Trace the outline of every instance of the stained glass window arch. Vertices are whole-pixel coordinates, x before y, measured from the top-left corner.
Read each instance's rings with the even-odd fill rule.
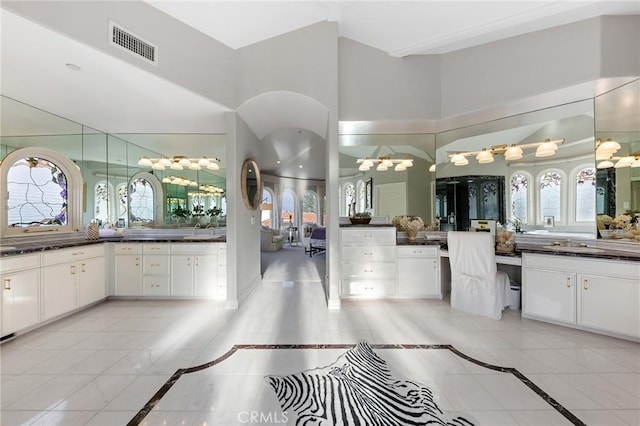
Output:
[[[353,211],[355,206],[356,200],[356,190],[355,185],[351,182],[349,182],[344,184],[343,200],[344,204],[343,206],[343,210],[342,214],[345,216],[351,216],[354,212]]]
[[[94,188],[94,218],[99,224],[114,223],[115,215],[115,205],[113,185],[105,180],[98,181]]]
[[[531,185],[533,181],[532,176],[526,172],[520,170],[513,173],[510,178],[509,195],[509,213],[508,215],[510,220],[517,219],[523,224],[529,223],[529,219],[531,208],[532,196]]]
[[[563,196],[565,177],[563,171],[556,169],[549,169],[539,174],[537,179],[538,187],[538,197],[539,223],[545,223],[546,218],[553,217],[553,222],[558,223],[564,222],[563,207]]]
[[[572,199],[574,203],[573,210],[575,215],[574,218],[576,222],[592,222],[596,216],[596,168],[592,165],[582,165],[571,171],[574,178],[575,190]]]
[[[128,213],[129,225],[151,225],[154,223],[159,223],[159,218],[163,217],[162,207],[160,201],[164,198],[161,183],[153,174],[146,172],[142,172],[134,175],[129,181],[126,194],[128,205]]]
[[[78,168],[72,160],[53,150],[39,147],[29,147],[13,151],[4,158],[0,167],[0,186],[8,195],[1,200],[0,217],[3,235],[24,235],[52,229],[62,232],[74,232],[82,230],[82,177]]]
[[[357,183],[356,193],[357,195],[357,203],[356,212],[362,212],[366,211],[366,186],[364,181],[360,180]]]

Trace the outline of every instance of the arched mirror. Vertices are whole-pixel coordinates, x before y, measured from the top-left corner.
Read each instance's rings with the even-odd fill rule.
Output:
[[[260,206],[262,190],[263,185],[261,180],[259,167],[256,161],[252,159],[246,159],[243,165],[241,175],[241,186],[242,196],[245,206],[250,210],[255,210]]]

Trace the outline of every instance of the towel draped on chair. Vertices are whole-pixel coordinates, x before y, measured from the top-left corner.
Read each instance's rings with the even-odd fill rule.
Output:
[[[501,319],[502,310],[511,303],[510,293],[509,278],[505,272],[497,270],[495,255],[495,243],[494,238],[491,234],[482,232],[460,232],[450,231],[447,235],[447,240],[451,273],[451,306],[455,309],[485,316],[495,319]]]

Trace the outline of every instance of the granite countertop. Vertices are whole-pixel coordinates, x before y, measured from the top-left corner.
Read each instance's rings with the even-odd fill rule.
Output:
[[[376,223],[362,224],[358,224],[342,223],[338,225],[340,228],[355,227],[394,227],[394,225],[385,223],[381,223],[377,224]]]
[[[636,251],[618,250],[620,249],[592,246],[583,247],[577,246],[564,246],[542,245],[518,244],[517,249],[522,253],[543,254],[575,257],[631,261],[640,262],[640,246]]]
[[[193,234],[146,231],[147,232],[129,232],[125,235],[117,236],[102,237],[97,240],[87,240],[83,234],[73,235],[75,234],[54,236],[24,237],[9,237],[0,239],[0,256],[6,256],[31,253],[108,242],[124,243],[147,242],[170,243],[217,243],[226,242],[226,235],[213,235],[205,233],[197,233]]]

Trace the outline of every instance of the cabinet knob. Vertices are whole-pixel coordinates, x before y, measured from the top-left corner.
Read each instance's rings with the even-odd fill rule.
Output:
[[[86,272],[86,265],[85,263],[81,263],[81,272],[84,272],[82,273]]]
[[[584,290],[588,290],[589,289],[588,286],[588,279],[584,278],[586,279],[583,279],[583,288]]]
[[[568,276],[566,278],[566,287],[569,288],[571,287],[571,278],[572,277]]]
[[[75,265],[70,265],[70,273],[71,275],[75,275],[75,267],[76,269]]]
[[[11,278],[5,278],[4,281],[4,289],[7,290],[11,290]]]

